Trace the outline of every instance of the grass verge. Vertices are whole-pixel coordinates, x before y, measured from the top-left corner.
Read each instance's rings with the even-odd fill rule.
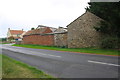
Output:
[[[0,80],[2,77],[2,55],[0,53]]]
[[[1,44],[11,44],[9,43],[0,43]]]
[[[49,75],[48,75],[41,71],[37,69],[26,64],[19,61],[17,61],[9,57],[5,56],[6,55],[0,55],[1,56],[2,56],[2,64],[3,62],[2,67],[2,77],[5,78],[49,78],[51,80],[55,80]]]
[[[107,55],[111,55],[120,56],[120,51],[118,50],[105,49],[93,48],[62,48],[51,46],[47,46],[35,45],[31,45],[19,44],[15,44],[12,46],[24,47],[28,48],[41,49],[55,50],[60,51],[65,51],[76,52],[87,53],[100,54]]]

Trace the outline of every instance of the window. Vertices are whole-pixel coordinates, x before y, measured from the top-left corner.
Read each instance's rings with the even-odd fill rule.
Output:
[[[17,37],[20,37],[20,34],[17,34]]]

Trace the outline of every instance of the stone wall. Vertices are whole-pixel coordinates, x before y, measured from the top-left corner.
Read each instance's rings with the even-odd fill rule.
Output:
[[[62,32],[64,33],[55,33],[54,36],[54,45],[57,46],[63,47],[67,47],[67,32]]]
[[[46,34],[48,35],[32,35],[24,36],[23,39],[23,44],[31,44],[44,45],[53,46],[54,44],[54,35],[48,34],[50,35]]]
[[[79,48],[88,47],[92,47],[94,46],[99,47],[100,42],[101,38],[101,34],[94,29],[94,27],[98,26],[100,22],[102,19],[91,13],[87,11],[87,12],[75,20],[67,26],[68,28],[68,47],[71,48]]]

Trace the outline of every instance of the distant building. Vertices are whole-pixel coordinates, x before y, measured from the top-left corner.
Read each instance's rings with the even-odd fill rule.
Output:
[[[88,47],[92,47],[99,46],[100,44],[101,37],[101,33],[100,33],[93,28],[100,25],[99,24],[102,19],[92,13],[88,11],[86,11],[83,15],[79,17],[68,25],[67,24],[68,32],[68,47],[71,48],[79,48]]]
[[[23,36],[25,33],[26,32],[22,30],[24,29],[20,30],[10,30],[10,28],[8,28],[7,37],[7,41],[13,41],[14,42],[16,40],[22,40]]]

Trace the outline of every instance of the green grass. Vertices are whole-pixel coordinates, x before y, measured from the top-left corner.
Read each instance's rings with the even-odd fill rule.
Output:
[[[0,53],[0,78],[2,78],[2,55]]]
[[[118,56],[119,55],[120,57],[120,51],[118,50],[106,49],[92,48],[61,48],[52,46],[48,46],[34,45],[27,45],[23,44],[25,45],[22,44],[18,45],[20,44],[15,44],[12,46],[24,47],[29,48],[42,49],[54,50],[61,51],[66,51],[75,52],[88,53],[98,54],[111,55],[117,55]]]
[[[0,43],[1,44],[11,44],[9,43]]]
[[[49,78],[51,80],[56,80],[54,78],[49,75],[48,75],[41,71],[37,69],[26,64],[19,61],[17,61],[11,58],[4,55],[2,55],[2,60],[3,64],[2,65],[2,77],[5,78]]]

